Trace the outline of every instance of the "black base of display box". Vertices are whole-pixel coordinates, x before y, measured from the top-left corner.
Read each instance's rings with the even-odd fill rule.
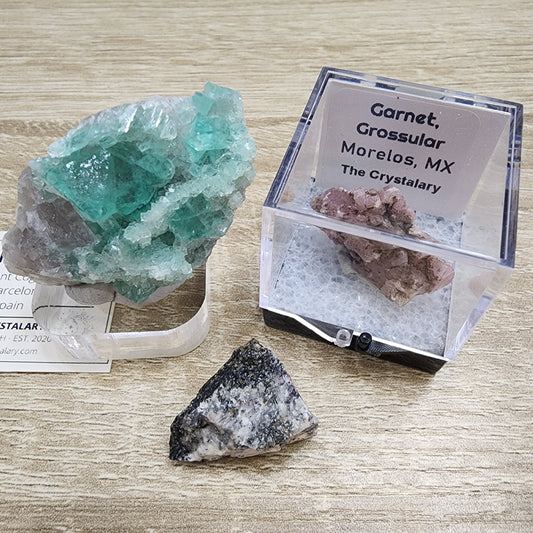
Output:
[[[268,326],[325,342],[388,361],[417,369],[434,375],[448,360],[432,355],[408,350],[373,339],[370,333],[364,332],[357,334],[346,329],[337,327],[323,322],[291,314],[285,314],[266,309],[262,309],[265,322]]]

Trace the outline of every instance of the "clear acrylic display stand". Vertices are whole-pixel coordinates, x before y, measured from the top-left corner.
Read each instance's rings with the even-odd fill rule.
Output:
[[[265,202],[262,228],[260,302],[266,324],[434,373],[456,355],[511,273],[515,258],[522,120],[522,105],[511,102],[324,67],[321,72]],[[342,267],[339,248],[326,234],[331,231],[441,258],[454,267],[454,278],[449,285],[430,294],[419,295],[401,307],[384,296],[377,287],[356,275],[348,275]],[[333,187],[379,189],[389,185],[397,187],[417,216],[415,225],[433,238],[419,239],[333,218],[312,209],[311,198]]]
[[[183,355],[193,350],[201,344],[208,334],[210,324],[209,315],[210,291],[209,260],[205,266],[195,270],[194,276],[168,296],[156,304],[137,309],[116,304],[109,332],[97,331],[94,324],[103,322],[95,319],[95,313],[101,312],[94,306],[80,305],[70,299],[62,286],[36,285],[32,305],[34,319],[54,340],[64,346],[74,358],[82,360],[134,359],[143,358],[169,357]]]

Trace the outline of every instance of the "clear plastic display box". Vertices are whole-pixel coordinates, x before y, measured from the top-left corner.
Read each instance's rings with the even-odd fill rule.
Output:
[[[434,373],[446,362],[453,360],[512,272],[515,258],[522,117],[521,104],[325,67],[321,72],[265,202],[263,209],[261,253],[260,303],[266,324]],[[362,259],[346,247],[354,239],[376,248],[383,244],[403,256],[410,254],[450,265],[453,280],[438,289],[416,295],[401,305],[357,266]],[[417,235],[404,234],[368,224],[344,220],[311,207],[312,199],[332,189],[378,191],[386,187],[395,187],[416,215]],[[378,256],[378,276],[395,285],[395,269]]]

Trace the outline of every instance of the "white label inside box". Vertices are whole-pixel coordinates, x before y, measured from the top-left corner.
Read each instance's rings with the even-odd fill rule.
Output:
[[[108,372],[111,367],[111,361],[96,361],[92,362],[77,360],[63,347],[52,339],[47,332],[42,330],[35,321],[32,314],[32,301],[35,288],[35,283],[27,277],[16,275],[7,271],[0,256],[0,371],[12,372],[16,371],[41,372]],[[110,326],[113,309],[112,303],[96,306],[79,306],[85,308],[87,320],[91,321],[97,330],[104,332]],[[0,231],[0,248],[2,239],[5,233]]]
[[[507,113],[470,105],[399,93],[393,90],[360,86],[331,79],[324,94],[325,103],[317,166],[317,185],[324,189],[332,187],[378,189],[390,185],[398,187],[412,208],[438,216],[455,219],[462,215],[477,184],[490,160],[498,166],[500,172],[505,172],[507,143],[498,143],[502,136],[509,134],[510,118]]]

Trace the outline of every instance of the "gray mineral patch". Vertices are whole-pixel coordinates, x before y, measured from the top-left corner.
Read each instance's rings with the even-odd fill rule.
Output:
[[[231,357],[216,374],[205,383],[189,406],[177,416],[171,426],[170,449],[170,459],[184,461],[205,461],[217,459],[225,456],[244,457],[276,450],[287,444],[310,437],[316,432],[318,420],[309,410],[280,362],[269,349],[253,338],[245,345],[235,350]]]

